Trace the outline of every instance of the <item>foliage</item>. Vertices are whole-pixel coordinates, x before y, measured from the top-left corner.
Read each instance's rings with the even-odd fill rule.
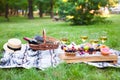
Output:
[[[1,14],[4,10],[6,8],[2,5],[4,5],[4,0],[0,0],[0,12]]]
[[[119,1],[120,0],[109,0],[109,1],[108,5],[113,7],[116,6]]]
[[[47,0],[46,1],[44,0],[35,0],[34,2],[37,7],[38,10],[40,6],[40,8],[44,11],[42,12],[48,12],[49,6],[50,6],[49,2],[51,1]],[[46,5],[47,5],[47,6],[46,7]]]
[[[8,5],[9,9],[18,10],[24,9],[23,10],[27,9],[27,5],[28,6],[27,0],[0,0],[0,13],[4,14],[5,12],[5,4],[8,3]]]
[[[10,15],[14,16],[15,11],[18,12],[16,11],[21,11],[22,13],[22,15],[26,16],[29,10],[28,9],[28,0],[0,0],[0,15],[5,13],[5,5],[7,1],[8,5],[8,6],[10,14],[8,15],[12,16]],[[39,8],[39,12],[42,13],[50,13],[51,12],[51,8],[50,5],[51,1],[54,1],[52,2],[53,4],[53,8],[56,7],[54,8],[58,7],[55,5],[58,0],[37,0],[33,0],[32,6],[34,11],[37,11]]]
[[[73,24],[80,25],[87,24],[91,24],[95,22],[96,22],[96,18],[95,17],[96,15],[100,17],[101,19],[102,20],[104,19],[101,17],[100,16],[99,13],[100,15],[100,10],[99,12],[100,7],[104,7],[108,4],[108,0],[68,0],[67,2],[59,1],[59,13],[61,17],[66,17],[68,20],[69,21],[73,23]]]
[[[50,9],[50,4],[51,0],[35,0],[36,5],[39,7],[39,3],[43,8],[43,12],[50,13],[51,12]],[[59,0],[52,0],[53,2],[54,8],[58,8],[58,5],[57,7],[56,2]],[[46,5],[47,5],[47,6],[46,7]],[[54,12],[55,12],[55,11],[54,10]]]

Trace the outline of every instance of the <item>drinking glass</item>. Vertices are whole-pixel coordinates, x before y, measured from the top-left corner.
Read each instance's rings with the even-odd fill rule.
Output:
[[[103,31],[101,34],[100,39],[103,45],[106,41],[107,39],[107,32]]]
[[[68,41],[68,33],[66,32],[61,32],[60,35],[61,35],[61,39],[60,39],[62,44],[66,44]]]
[[[99,33],[93,33],[89,34],[91,35],[90,39],[91,37],[90,42],[90,43],[94,44],[98,44],[99,40],[98,41],[99,37]]]
[[[93,42],[93,44],[98,44],[99,40],[98,39],[94,39]]]
[[[84,31],[80,33],[81,36],[80,37],[83,43],[85,43],[88,38],[87,32],[85,31]]]
[[[61,39],[62,43],[66,44],[68,40],[68,38],[63,38]]]
[[[103,45],[106,41],[107,39],[107,36],[101,36],[100,39]]]
[[[86,40],[88,39],[88,36],[82,36],[80,37],[83,43],[87,41]]]

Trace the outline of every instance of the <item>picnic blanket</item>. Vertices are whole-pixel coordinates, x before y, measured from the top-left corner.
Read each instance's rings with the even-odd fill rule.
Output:
[[[24,49],[20,51],[16,51],[13,53],[3,52],[3,55],[1,59],[0,60],[0,68],[9,68],[22,67],[28,69],[35,67],[36,68],[44,70],[45,69],[49,67],[55,67],[59,64],[63,62],[65,62],[59,58],[59,54],[63,54],[65,52],[59,47],[58,49],[50,50],[44,50],[46,51],[39,50],[35,51],[31,49],[28,45],[29,44],[24,44],[23,47],[25,47],[21,49]],[[118,55],[118,60],[116,64],[112,64],[108,62],[84,62],[87,64],[95,66],[100,68],[109,67],[120,67],[120,51],[115,50],[111,49],[111,53],[112,52],[117,55]]]
[[[112,64],[108,62],[104,61],[106,62],[84,62],[87,64],[98,67],[99,68],[112,67],[120,67],[120,51],[114,50],[115,49],[110,49],[110,53],[111,51],[112,53],[117,55],[118,57],[117,63],[116,64]]]
[[[28,69],[33,67],[38,68],[44,70],[45,68],[52,67],[56,67],[61,61],[58,56],[58,51],[60,48],[52,50],[44,50],[46,51],[39,50],[35,51],[31,49],[28,45],[29,44],[24,44],[23,47],[25,47],[21,49],[24,49],[20,51],[16,51],[13,53],[3,52],[3,56],[0,60],[0,68],[7,68],[22,67]]]

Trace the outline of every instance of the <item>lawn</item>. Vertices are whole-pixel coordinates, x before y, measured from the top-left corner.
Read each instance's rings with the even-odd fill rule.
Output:
[[[80,39],[80,35],[86,34],[89,38],[88,41],[93,38],[99,38],[104,32],[108,38],[108,40],[104,43],[107,45],[111,48],[118,50],[120,50],[120,34],[119,36],[120,30],[120,15],[112,15],[107,19],[112,21],[109,23],[103,24],[101,23],[92,25],[76,26],[72,26],[67,23],[62,21],[58,21],[58,22],[53,21],[47,17],[45,17],[42,19],[36,18],[33,20],[29,20],[23,17],[10,17],[10,22],[4,22],[2,17],[1,19],[0,17],[0,52],[2,57],[2,53],[3,49],[2,47],[5,42],[7,42],[7,40],[14,37],[18,38],[23,42],[21,43],[25,43],[27,42],[23,40],[23,37],[33,37],[36,35],[40,35],[42,34],[42,30],[45,29],[47,33],[47,36],[51,36],[59,39],[63,37],[67,37],[70,41],[70,42],[74,42],[73,41],[78,44],[82,43]],[[55,68],[49,68],[43,71],[36,69],[28,69],[30,70],[18,68],[10,69],[0,69],[0,76],[1,80],[119,80],[120,76],[119,77],[120,71],[120,69],[118,68],[107,68],[101,69],[91,66],[84,64],[67,64],[63,63],[61,64]]]

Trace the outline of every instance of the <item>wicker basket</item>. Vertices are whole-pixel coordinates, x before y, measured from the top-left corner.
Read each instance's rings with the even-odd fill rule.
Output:
[[[51,37],[46,36],[46,34],[43,30],[43,36],[44,42],[39,44],[29,44],[30,48],[34,50],[44,50],[57,49],[59,45],[59,40],[56,39]],[[47,42],[48,41],[50,42]]]
[[[30,48],[32,48],[34,50],[47,50],[54,49],[58,48],[58,44],[46,44],[42,43],[42,44],[35,45],[33,44],[29,44]]]
[[[49,42],[51,43],[48,43],[44,42],[46,43],[36,44],[38,45],[34,44],[29,44],[30,48],[32,48],[34,50],[46,50],[53,49],[57,49],[59,45],[59,41],[58,41],[55,39],[51,37],[47,37],[47,40],[51,41]]]

